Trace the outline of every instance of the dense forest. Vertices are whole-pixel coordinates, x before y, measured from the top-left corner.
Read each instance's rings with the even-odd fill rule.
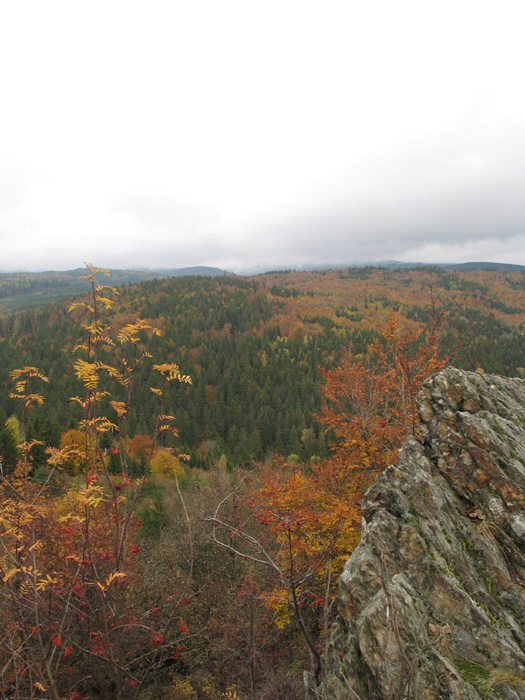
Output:
[[[123,286],[110,316],[115,326],[137,315],[162,329],[164,335],[151,339],[152,350],[162,361],[174,361],[193,378],[193,389],[174,388],[172,398],[183,449],[190,454],[194,466],[211,464],[224,454],[230,466],[266,458],[270,453],[295,454],[302,460],[327,456],[325,434],[313,417],[320,407],[320,368],[334,368],[346,348],[361,356],[391,312],[411,327],[422,327],[428,320],[432,297],[444,316],[441,341],[443,353],[462,344],[462,351],[452,358],[456,366],[515,376],[525,364],[523,313],[525,306],[525,272],[474,270],[454,272],[433,268],[401,269],[354,268],[345,270],[316,272],[278,272],[249,278],[227,277],[181,277]],[[0,378],[7,387],[9,371],[21,362],[40,367],[51,380],[45,407],[33,411],[29,435],[52,445],[65,424],[71,427],[77,419],[67,401],[76,386],[71,370],[71,351],[81,335],[81,325],[67,313],[67,302],[6,315],[1,319]],[[136,388],[141,409],[128,417],[132,433],[151,433],[153,426],[153,397],[147,393],[147,368]],[[14,404],[5,393],[0,399],[0,407],[8,417],[14,412]]]
[[[337,581],[344,560],[359,540],[359,503],[365,488],[393,458],[406,435],[418,432],[415,396],[423,380],[448,362],[474,370],[525,375],[524,327],[525,275],[522,271],[358,268],[317,272],[278,272],[252,277],[178,277],[110,288],[111,280],[89,267],[85,296],[1,316],[0,377],[4,391],[0,401],[2,591],[1,608],[0,698],[176,698],[182,700],[294,700],[303,696],[301,672],[308,668],[313,685],[322,682]]]

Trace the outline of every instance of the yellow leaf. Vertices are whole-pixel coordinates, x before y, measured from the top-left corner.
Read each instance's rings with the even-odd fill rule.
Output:
[[[49,586],[53,585],[57,583],[57,579],[52,577],[48,574],[45,578],[38,580],[36,586],[37,590],[44,590]]]
[[[77,359],[74,364],[74,370],[78,378],[84,385],[88,389],[96,389],[99,383],[100,378],[97,371],[95,364],[87,362],[81,359]]]
[[[85,303],[77,302],[72,304],[68,307],[68,311],[70,312],[79,307],[82,307],[88,309],[91,313],[95,313],[93,307]]]
[[[126,577],[126,573],[122,572],[112,572],[106,580],[106,587],[113,585],[117,582]]]
[[[97,294],[97,300],[102,303],[105,307],[106,308],[110,308],[114,305],[114,301],[111,299],[107,297],[99,296]]]
[[[10,373],[11,378],[14,380],[19,378],[23,376],[25,379],[34,378],[38,378],[43,381],[48,382],[48,378],[41,374],[36,367],[28,366],[18,369],[12,370]]]
[[[10,578],[11,578],[18,572],[18,568],[15,567],[11,569],[4,575],[3,580],[5,584]]]
[[[114,401],[110,401],[110,406],[114,409],[118,416],[120,418],[127,413],[126,403],[122,402]]]
[[[106,289],[111,291],[114,294],[118,296],[119,292],[118,291],[114,286],[106,285],[97,285],[95,289],[96,292],[98,293]],[[106,276],[109,276],[109,272],[108,275]]]
[[[160,365],[154,365],[153,369],[157,371],[169,382],[176,380],[185,383],[191,384],[191,378],[187,375],[182,375],[178,366],[174,363],[165,363]]]

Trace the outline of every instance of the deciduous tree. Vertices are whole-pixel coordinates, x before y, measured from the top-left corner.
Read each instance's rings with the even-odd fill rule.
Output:
[[[277,459],[259,468],[258,485],[247,489],[245,482],[218,506],[212,519],[215,540],[224,547],[269,569],[273,588],[269,603],[275,609],[277,624],[285,624],[293,619],[301,630],[310,654],[312,671],[318,681],[322,677],[327,625],[333,598],[333,582],[338,579],[343,563],[360,539],[360,505],[364,492],[378,473],[394,460],[396,451],[410,432],[417,432],[416,394],[425,378],[445,365],[448,359],[439,354],[439,326],[442,318],[432,310],[429,326],[422,330],[401,329],[393,312],[365,356],[354,356],[350,350],[337,368],[323,372],[323,407],[317,418],[331,436],[331,457],[312,464],[296,464],[291,460]]]
[[[98,285],[96,279],[101,270],[88,266],[87,279],[91,286],[91,300],[72,305],[87,314],[85,342],[78,346],[74,369],[84,392],[72,400],[82,411],[74,442],[48,450],[48,473],[43,482],[32,479],[31,451],[36,442],[25,440],[25,431],[32,408],[43,403],[43,396],[32,389],[34,381],[48,381],[35,367],[25,367],[11,373],[16,386],[10,395],[22,404],[20,458],[13,476],[0,478],[0,567],[3,580],[0,627],[0,685],[2,697],[18,699],[29,697],[77,698],[87,691],[109,698],[137,697],[149,672],[168,659],[177,657],[189,628],[180,622],[180,605],[187,597],[191,582],[191,567],[173,591],[150,607],[140,596],[140,551],[137,509],[149,471],[152,449],[140,479],[133,479],[127,474],[128,442],[127,418],[132,402],[135,375],[143,362],[149,362],[159,381],[149,389],[158,400],[158,413],[152,447],[165,433],[177,434],[172,417],[163,408],[166,385],[174,381],[190,383],[174,363],[154,364],[144,346],[145,337],[157,331],[141,320],[126,324],[113,334],[110,325],[102,319],[101,308],[111,308],[114,289]],[[104,436],[114,432],[121,470],[116,474],[110,472],[108,451],[101,446]],[[82,479],[72,481],[63,468],[77,455],[83,463]],[[102,408],[107,401],[116,418],[109,420]],[[79,434],[84,445],[79,450]]]

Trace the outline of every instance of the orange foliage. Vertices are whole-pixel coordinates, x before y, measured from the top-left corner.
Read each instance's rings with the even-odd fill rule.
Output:
[[[331,585],[338,577],[344,562],[360,539],[360,506],[363,495],[377,474],[395,459],[397,450],[409,433],[417,432],[416,394],[425,378],[443,367],[448,361],[439,354],[439,325],[442,317],[432,311],[429,327],[413,332],[399,328],[395,315],[391,313],[376,342],[369,346],[366,357],[354,357],[350,351],[337,369],[323,372],[325,382],[322,388],[324,403],[318,419],[332,437],[332,456],[313,465],[297,465],[279,458],[261,470],[260,484],[244,500],[266,532],[262,539],[246,533],[249,517],[242,516],[239,504],[233,519],[214,519],[216,540],[218,530],[231,532],[226,546],[244,556],[269,566],[278,577],[269,604],[275,609],[277,624],[285,624],[291,619],[283,606],[286,600],[307,642],[316,676],[321,673],[322,661],[321,651],[312,634],[308,618],[319,616],[319,601],[323,602],[321,613],[325,616],[333,596]]]
[[[336,369],[329,371],[321,370],[326,383],[321,388],[325,402],[317,418],[335,437],[332,446],[334,457],[343,458],[350,464],[369,471],[372,477],[387,466],[395,457],[396,451],[405,440],[410,432],[416,433],[418,419],[415,398],[425,379],[446,365],[449,358],[440,356],[439,343],[439,327],[442,317],[433,312],[428,328],[412,332],[400,329],[395,314],[391,312],[388,322],[380,332],[380,338],[369,347],[365,358],[357,359],[349,351]]]
[[[416,432],[418,420],[415,399],[424,379],[446,365],[448,358],[440,356],[438,339],[441,316],[432,313],[430,326],[422,331],[411,332],[399,328],[395,315],[391,313],[387,324],[380,332],[380,338],[369,347],[365,357],[356,358],[349,351],[338,367],[331,371],[323,370],[324,384],[321,388],[324,400],[320,414],[315,416],[332,437],[330,458],[313,465],[296,465],[280,462],[262,472],[262,484],[256,499],[268,518],[280,531],[286,524],[296,531],[298,523],[318,534],[305,536],[311,550],[322,551],[319,541],[326,541],[327,533],[336,531],[343,517],[349,524],[360,521],[358,510],[364,489],[369,486],[374,477],[395,459],[397,449],[411,432]]]
[[[150,436],[148,435],[137,434],[127,442],[127,452],[131,457],[138,458],[143,455],[147,458],[149,458],[153,451],[154,447],[154,442]]]

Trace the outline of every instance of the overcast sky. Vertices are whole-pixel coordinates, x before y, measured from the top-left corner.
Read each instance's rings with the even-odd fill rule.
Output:
[[[525,264],[525,6],[522,1],[332,0],[179,0],[157,1],[0,0],[0,270],[64,269],[81,266],[83,260],[110,267],[173,267],[211,265],[237,271],[268,267],[394,259],[426,262],[499,261]]]

